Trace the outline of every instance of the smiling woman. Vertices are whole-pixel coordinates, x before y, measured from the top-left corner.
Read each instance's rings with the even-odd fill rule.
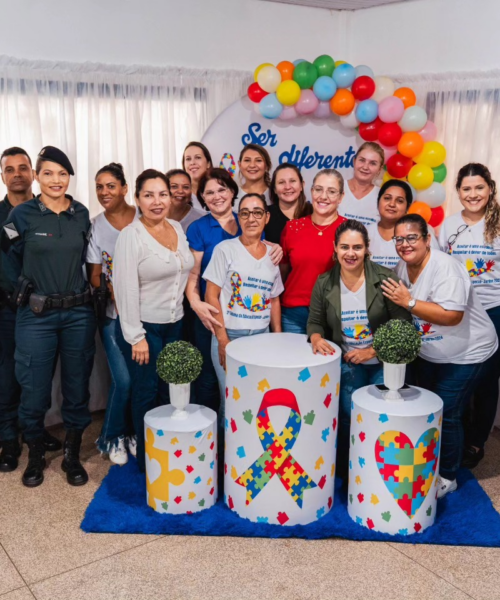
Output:
[[[247,144],[243,149],[240,154],[238,165],[241,188],[245,194],[256,193],[264,196],[267,204],[271,203],[269,196],[269,189],[271,182],[270,172],[272,168],[272,164],[270,156],[266,149],[257,144]],[[236,213],[238,210],[239,202],[235,206]]]
[[[212,159],[208,148],[200,142],[193,141],[188,144],[184,151],[182,161],[182,168],[191,176],[192,191],[191,202],[194,207],[200,209],[205,208],[204,203],[200,201],[197,195],[199,183],[202,178],[213,165]]]

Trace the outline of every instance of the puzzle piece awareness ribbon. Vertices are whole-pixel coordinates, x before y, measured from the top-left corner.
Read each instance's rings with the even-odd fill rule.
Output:
[[[316,484],[302,467],[292,456],[290,452],[300,432],[302,420],[300,412],[295,396],[291,391],[284,389],[269,390],[264,396],[256,420],[257,429],[264,452],[235,482],[240,485],[247,488],[246,499],[247,506],[262,491],[273,476],[277,475],[285,489],[300,508],[302,508],[304,491],[317,487]],[[284,406],[290,408],[290,413],[286,424],[281,433],[277,435],[269,419],[268,409],[274,406]]]
[[[231,283],[232,293],[230,300],[228,304],[228,308],[233,308],[235,303],[242,308],[251,312],[260,312],[267,309],[269,307],[271,300],[268,298],[262,302],[249,306],[246,305],[243,300],[241,294],[242,281],[240,276],[237,272],[233,272],[230,279]]]

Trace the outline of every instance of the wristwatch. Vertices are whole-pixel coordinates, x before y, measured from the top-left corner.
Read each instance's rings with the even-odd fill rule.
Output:
[[[414,309],[417,300],[415,298],[411,298],[408,303],[408,309],[410,312]]]

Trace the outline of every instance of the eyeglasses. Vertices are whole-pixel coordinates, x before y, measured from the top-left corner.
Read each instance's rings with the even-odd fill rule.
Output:
[[[462,224],[458,229],[455,234],[452,234],[448,239],[448,246],[450,250],[455,243],[460,234],[465,231],[468,227],[468,225],[466,224]]]
[[[261,220],[264,216],[266,212],[264,209],[260,209],[258,208],[252,211],[245,209],[239,211],[238,215],[241,220],[247,220],[251,217],[249,216],[252,215],[258,220]]]
[[[412,246],[415,245],[418,240],[423,237],[422,235],[412,234],[409,235],[404,237],[405,236],[396,236],[392,238],[392,239],[396,246],[401,246],[405,242]]]
[[[222,196],[226,195],[229,190],[228,188],[222,188],[222,187],[215,191],[208,191],[203,194],[203,198],[206,200],[212,200],[216,195],[221,196]]]
[[[328,199],[333,200],[341,193],[337,190],[331,189],[324,190],[324,188],[318,186],[314,186],[313,188],[312,186],[312,191],[315,196],[320,196],[325,192]]]

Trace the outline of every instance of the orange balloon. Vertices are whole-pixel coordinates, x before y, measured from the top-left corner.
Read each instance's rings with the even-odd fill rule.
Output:
[[[426,203],[417,201],[418,202],[413,202],[408,211],[409,214],[417,214],[423,217],[426,222],[429,222],[432,216],[432,210]]]
[[[416,105],[416,96],[414,92],[411,88],[405,87],[400,88],[396,89],[393,95],[401,99],[404,105],[405,109],[412,106]]]
[[[280,72],[282,77],[282,81],[291,80],[292,80],[293,76],[293,72],[295,67],[293,63],[289,61],[283,61],[276,65],[276,67]]]
[[[398,149],[399,153],[407,157],[413,158],[414,157],[421,153],[424,147],[424,141],[422,137],[419,133],[415,132],[407,132],[402,135],[398,144]]]
[[[355,106],[355,99],[353,95],[350,90],[346,89],[338,89],[334,96],[330,101],[330,107],[333,112],[338,115],[341,116],[351,113]]]

